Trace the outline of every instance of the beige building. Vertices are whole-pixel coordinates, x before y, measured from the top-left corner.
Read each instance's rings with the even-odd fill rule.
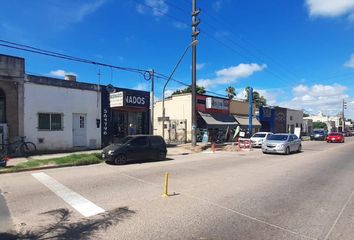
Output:
[[[192,116],[191,103],[191,94],[182,94],[180,95],[175,95],[165,99],[165,116],[170,119],[164,122],[164,133],[165,139],[169,140],[173,140],[181,142],[191,141],[191,120]],[[163,136],[162,131],[163,122],[161,120],[163,114],[162,111],[162,100],[154,103],[154,134]]]
[[[241,128],[242,129],[246,131],[248,129],[249,121],[249,103],[246,101],[235,100],[231,100],[230,103],[230,113],[236,120]],[[261,128],[261,123],[256,119],[255,114],[257,110],[255,104],[253,104],[252,111],[252,116],[253,114],[252,121],[252,134],[259,131]]]
[[[248,128],[248,102],[227,99],[218,97],[201,95],[197,95],[196,109],[197,123],[197,140],[201,141],[202,133],[207,130],[209,133],[209,137],[213,138],[217,135],[224,135],[225,139],[230,138],[237,126],[246,131]],[[191,102],[192,98],[190,93],[183,94],[175,95],[165,99],[165,117],[164,126],[163,128],[162,114],[162,101],[159,101],[154,104],[154,134],[162,136],[164,130],[164,137],[166,141],[183,142],[191,141],[191,121],[192,115]],[[254,132],[258,131],[262,126],[255,116],[256,109],[254,105],[253,110],[253,118],[252,123]]]

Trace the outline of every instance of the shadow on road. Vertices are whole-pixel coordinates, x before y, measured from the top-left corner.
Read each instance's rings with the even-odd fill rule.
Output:
[[[151,162],[162,162],[175,160],[172,158],[167,157],[165,160],[148,160],[150,159],[146,160],[147,159],[143,160],[132,160],[128,161],[124,164],[123,163],[123,167],[125,165],[140,164]],[[105,163],[109,165],[115,165],[114,162],[106,161]],[[121,165],[116,165],[119,166]]]
[[[77,239],[100,238],[97,236],[97,231],[101,230],[105,230],[112,226],[117,224],[125,219],[130,218],[135,212],[126,207],[121,207],[123,208],[118,208],[111,211],[100,214],[94,217],[89,219],[85,219],[79,222],[70,222],[70,218],[71,212],[67,209],[58,209],[43,213],[42,214],[50,216],[54,218],[54,223],[42,227],[35,231],[30,230],[22,232],[16,234],[8,233],[0,233],[0,239],[6,239],[10,240],[15,239],[73,239]]]

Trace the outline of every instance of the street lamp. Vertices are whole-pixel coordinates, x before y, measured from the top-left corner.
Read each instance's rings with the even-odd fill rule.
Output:
[[[189,48],[198,44],[198,40],[195,40],[191,42],[187,47],[178,61],[173,70],[169,76],[165,84],[164,83],[162,98],[162,136],[164,140],[165,132],[164,124],[165,122],[165,90],[168,83],[171,79],[176,70],[183,59]]]

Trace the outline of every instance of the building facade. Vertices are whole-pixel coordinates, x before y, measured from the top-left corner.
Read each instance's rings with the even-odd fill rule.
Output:
[[[117,88],[110,85],[101,87],[102,106],[102,113],[101,117],[102,121],[102,131],[101,135],[102,139],[102,145],[105,146],[111,143],[117,142],[128,135],[139,134],[149,134],[150,116],[150,92],[119,88]]]
[[[24,90],[24,59],[22,58],[14,57],[6,55],[0,55],[0,143],[6,142],[7,140],[12,141],[23,135],[23,106],[24,96],[23,98]]]
[[[296,110],[287,108],[286,119],[287,132],[292,133],[294,133],[295,129],[295,128],[299,128],[302,130],[299,132],[302,132],[303,124],[303,111],[299,110]]]
[[[37,76],[27,75],[25,81],[24,94],[25,98],[24,105],[24,132],[26,139],[36,144],[38,151],[66,150],[80,148],[87,149],[85,148],[96,149],[101,147],[101,126],[100,122],[101,112],[101,95],[99,86],[97,85],[78,82],[74,79],[66,80]]]
[[[241,129],[246,132],[248,131],[249,121],[249,104],[247,101],[231,100],[230,103],[230,113],[236,120]],[[253,103],[252,112],[252,134],[256,133],[256,132],[260,131],[261,127],[261,124],[256,117],[255,113],[259,110],[255,108],[257,107]]]
[[[260,131],[278,133],[283,133],[287,132],[287,126],[286,122],[287,118],[287,109],[276,106],[275,107],[269,106],[261,106],[259,109],[259,120],[262,126]]]
[[[78,149],[97,149],[116,141],[130,134],[149,134],[149,111],[150,97],[148,92],[116,88],[111,85],[107,86],[76,81],[76,76],[65,76],[65,80],[61,79],[25,74],[25,59],[0,54],[0,144],[7,139],[12,141],[25,135],[27,140],[36,144],[38,151],[56,151]],[[111,98],[118,93],[123,93],[120,101],[122,105],[112,105],[118,98]]]

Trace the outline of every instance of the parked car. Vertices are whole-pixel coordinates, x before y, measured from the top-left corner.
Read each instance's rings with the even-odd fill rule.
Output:
[[[288,155],[292,152],[301,152],[302,147],[301,143],[301,139],[299,139],[295,134],[291,134],[286,133],[282,134],[274,134],[270,136],[267,140],[263,142],[262,147],[262,152],[265,153],[280,153]]]
[[[124,138],[121,142],[122,143],[112,144],[106,147],[102,151],[102,158],[108,162],[112,162],[116,164],[123,164],[128,161],[135,160],[141,160],[148,159],[159,160],[161,161],[166,159],[167,151],[166,144],[164,140],[161,136],[147,135],[132,135]]]
[[[351,131],[346,131],[344,136],[348,137],[352,137],[353,136]]]
[[[250,139],[252,144],[252,147],[261,147],[263,142],[264,141],[270,137],[270,136],[274,134],[270,132],[259,132],[255,133]]]
[[[333,132],[328,135],[326,141],[327,139],[327,143],[334,142],[340,143],[344,143],[345,142],[345,138],[343,134],[341,133],[335,132]]]
[[[311,137],[310,135],[311,140],[319,140],[323,141],[326,140],[327,134],[327,132],[325,130],[321,129],[317,129],[317,130],[315,129],[311,135]]]

